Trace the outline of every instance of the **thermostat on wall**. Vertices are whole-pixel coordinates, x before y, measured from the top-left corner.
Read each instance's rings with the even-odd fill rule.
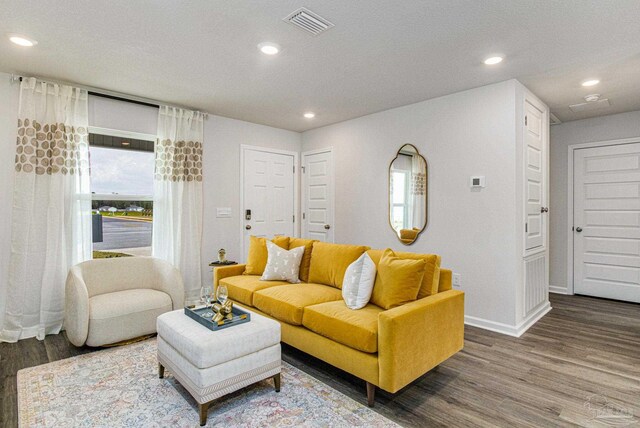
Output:
[[[470,187],[473,188],[484,188],[485,186],[485,177],[483,176],[471,176],[470,179]]]

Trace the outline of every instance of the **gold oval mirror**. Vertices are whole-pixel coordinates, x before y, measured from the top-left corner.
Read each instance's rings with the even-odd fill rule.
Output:
[[[420,233],[425,229],[427,222],[427,209],[428,205],[427,194],[427,163],[416,147],[410,144],[405,144],[399,150],[395,158],[391,161],[389,169],[389,218],[390,224],[400,242],[406,245],[411,245],[416,241]]]

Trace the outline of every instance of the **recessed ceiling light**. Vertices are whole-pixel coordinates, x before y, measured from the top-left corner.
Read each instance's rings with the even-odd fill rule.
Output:
[[[304,117],[310,119],[314,118],[315,117],[315,113],[311,112],[306,112],[305,114],[304,112]]]
[[[262,53],[263,53],[267,55],[274,55],[278,54],[280,50],[280,46],[274,43],[266,42],[258,44],[258,47]]]
[[[587,87],[589,87],[597,85],[599,82],[600,84],[600,80],[596,79],[590,79],[583,82],[582,81],[582,86]]]
[[[20,46],[27,47],[31,47],[37,44],[38,42],[34,40],[21,35],[13,34],[9,34],[9,40],[13,43]]]
[[[503,61],[503,57],[499,56],[492,56],[494,57],[490,57],[484,60],[484,64],[489,65],[495,65]]]

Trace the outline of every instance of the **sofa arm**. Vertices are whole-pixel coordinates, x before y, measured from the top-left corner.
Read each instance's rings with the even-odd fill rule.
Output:
[[[65,289],[65,319],[64,323],[67,337],[72,344],[79,347],[84,345],[88,336],[89,318],[89,298],[88,291],[78,268],[72,267],[69,272],[66,280]]]
[[[380,313],[378,319],[379,334],[378,341],[380,387],[389,392],[394,393],[424,374],[463,348],[464,340],[464,293],[458,290],[449,290]]]
[[[245,272],[246,264],[237,264],[239,265],[234,265],[218,267],[213,269],[214,273],[213,278],[213,285],[214,289],[216,289],[220,280],[229,277],[241,275]]]

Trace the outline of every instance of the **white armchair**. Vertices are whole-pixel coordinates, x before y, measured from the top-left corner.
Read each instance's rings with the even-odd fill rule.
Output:
[[[102,346],[149,334],[156,333],[156,318],[163,313],[183,307],[184,303],[184,287],[180,272],[168,262],[159,259],[144,257],[124,257],[120,258],[99,259],[83,262],[71,268],[67,276],[66,287],[65,326],[68,339],[76,346]]]

